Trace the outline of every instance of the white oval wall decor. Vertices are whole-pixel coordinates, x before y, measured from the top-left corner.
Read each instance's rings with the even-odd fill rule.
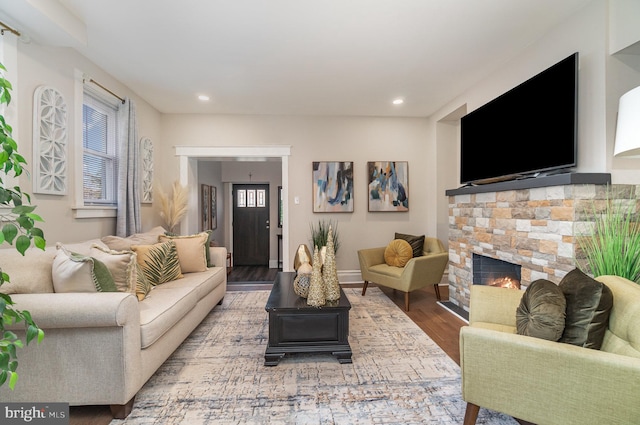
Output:
[[[142,163],[142,203],[152,203],[153,199],[153,170],[154,166],[153,159],[153,143],[151,139],[147,137],[143,137],[140,141],[140,156]]]
[[[33,192],[57,195],[65,195],[67,190],[67,150],[68,124],[67,105],[61,93],[53,87],[45,86],[40,86],[35,90],[34,98],[33,158],[34,162],[33,166],[34,182]]]

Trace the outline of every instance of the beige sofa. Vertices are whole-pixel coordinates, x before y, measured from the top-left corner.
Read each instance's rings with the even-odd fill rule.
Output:
[[[205,267],[206,271],[183,274],[183,278],[157,285],[142,301],[132,292],[55,293],[51,270],[56,251],[56,247],[48,247],[45,251],[30,248],[24,258],[13,249],[0,249],[0,267],[11,276],[11,283],[2,286],[2,292],[10,293],[17,309],[29,311],[35,321],[45,332],[45,339],[38,345],[33,342],[18,352],[18,368],[19,380],[13,392],[5,385],[0,390],[0,399],[4,402],[65,402],[71,405],[110,405],[115,418],[124,418],[130,413],[135,395],[152,375],[217,304],[221,303],[226,291],[226,249],[222,247],[210,247],[211,262],[215,267]],[[87,248],[100,240],[64,246],[72,251],[86,254]]]
[[[470,315],[470,326],[461,328],[460,343],[463,399],[468,402],[465,424],[474,424],[480,407],[489,408],[538,425],[552,424],[565,425],[635,424],[640,422],[640,404],[638,400],[640,388],[640,285],[623,278],[614,276],[602,276],[597,278],[612,291],[614,301],[602,348],[598,350],[516,334],[516,310],[524,291],[477,285],[471,286]]]

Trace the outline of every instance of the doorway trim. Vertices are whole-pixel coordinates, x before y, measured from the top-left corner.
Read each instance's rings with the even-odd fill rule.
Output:
[[[242,160],[250,159],[257,160],[271,158],[280,158],[281,162],[283,206],[282,248],[283,256],[283,271],[289,271],[289,245],[288,192],[288,161],[291,151],[291,145],[267,145],[263,146],[176,146],[175,151],[179,161],[179,180],[181,185],[189,189],[189,204],[187,213],[180,226],[182,234],[189,234],[197,232],[198,226],[198,215],[197,211],[198,199],[198,187],[197,183],[198,169],[198,159],[215,158]]]

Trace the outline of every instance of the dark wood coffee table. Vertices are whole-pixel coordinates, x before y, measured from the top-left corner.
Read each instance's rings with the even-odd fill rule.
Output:
[[[295,294],[293,288],[294,272],[279,272],[276,278],[265,308],[269,315],[269,336],[268,343],[265,353],[265,366],[276,366],[285,354],[298,353],[329,353],[335,356],[341,364],[352,362],[352,352],[348,341],[349,327],[349,312],[351,305],[344,292],[340,290],[340,299],[321,307],[307,306],[307,300]]]

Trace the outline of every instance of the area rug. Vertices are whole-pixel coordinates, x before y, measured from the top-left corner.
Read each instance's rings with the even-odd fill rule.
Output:
[[[341,364],[331,355],[294,354],[285,356],[275,368],[263,366],[268,334],[268,316],[264,309],[269,291],[227,292],[221,306],[217,306],[136,395],[133,411],[126,420],[112,420],[111,425],[260,424],[462,424],[466,403],[461,399],[460,368],[378,288],[370,288],[363,298],[358,288],[344,288],[351,303],[349,340],[353,353],[353,364]],[[477,424],[517,425],[516,420],[482,408]]]

